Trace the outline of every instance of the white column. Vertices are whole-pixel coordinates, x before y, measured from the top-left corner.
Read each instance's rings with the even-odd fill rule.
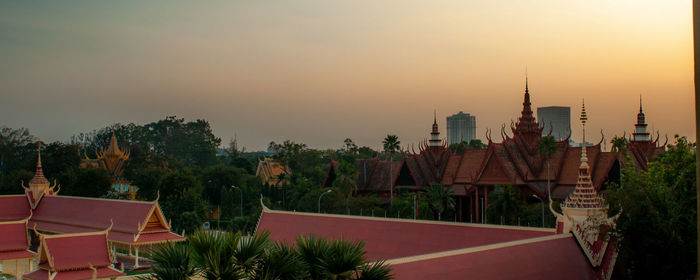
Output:
[[[139,247],[137,246],[135,246],[135,261],[134,268],[139,268]]]

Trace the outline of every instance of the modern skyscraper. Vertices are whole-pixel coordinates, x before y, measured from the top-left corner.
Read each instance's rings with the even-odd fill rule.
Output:
[[[476,138],[476,117],[466,113],[461,112],[447,117],[447,136],[448,144],[459,143],[463,141],[468,142]]]
[[[565,139],[569,136],[571,129],[571,109],[567,106],[549,106],[547,107],[538,107],[537,111],[537,115],[539,126],[543,128],[542,133],[544,136],[550,132],[550,124],[551,126],[551,137],[552,135],[557,142]]]

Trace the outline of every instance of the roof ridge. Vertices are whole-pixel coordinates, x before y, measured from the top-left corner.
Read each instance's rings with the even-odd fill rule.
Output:
[[[439,258],[472,253],[515,246],[528,244],[572,237],[571,233],[566,233],[564,234],[558,234],[511,241],[466,248],[451,250],[437,252],[418,255],[405,257],[386,260],[385,264],[394,265]]]
[[[149,204],[153,204],[157,202],[157,200],[153,201],[130,200],[111,199],[105,198],[82,197],[74,196],[55,195],[50,197],[61,198],[71,198],[87,200],[109,201],[115,202],[126,203]]]

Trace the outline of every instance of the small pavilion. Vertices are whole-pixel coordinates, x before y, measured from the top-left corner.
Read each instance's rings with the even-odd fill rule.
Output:
[[[24,275],[24,279],[37,280],[50,280],[59,279],[72,280],[95,279],[114,279],[118,276],[126,275],[121,271],[117,270],[112,263],[113,256],[108,244],[108,234],[109,228],[103,231],[67,234],[49,235],[37,233],[40,239],[40,243],[38,251],[38,269],[30,273]]]
[[[27,230],[27,225],[29,217],[16,221],[4,221],[0,222],[0,272],[17,276],[20,276],[30,271],[33,266],[33,258],[37,255],[30,249],[30,241]]]

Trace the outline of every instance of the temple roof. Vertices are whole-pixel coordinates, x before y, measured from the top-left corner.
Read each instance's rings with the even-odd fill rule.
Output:
[[[184,237],[170,232],[170,226],[166,221],[156,200],[152,202],[88,198],[65,196],[50,196],[44,198],[37,208],[30,222],[30,227],[36,225],[38,230],[59,233],[67,233],[86,232],[103,229],[113,223],[113,227],[109,234],[110,241],[128,244],[140,244],[158,242],[163,242],[167,240],[176,241],[183,241]]]
[[[289,170],[287,168],[271,158],[263,157],[263,159],[258,159],[258,165],[256,171],[256,176],[261,177],[264,182],[274,185],[278,184],[280,179],[280,175],[289,173]]]
[[[269,231],[272,240],[293,244],[298,235],[313,235],[335,240],[365,241],[364,249],[369,260],[385,259],[397,279],[555,279],[559,278],[574,279],[608,279],[614,263],[614,255],[606,255],[600,267],[591,265],[572,234],[556,234],[554,229],[429,221],[292,212],[271,210],[264,206],[255,232]]]
[[[365,241],[365,249],[368,258],[372,260],[383,259],[390,259],[479,246],[503,242],[545,236],[554,234],[554,229],[529,228],[521,227],[444,222],[353,216],[280,211],[264,209],[255,232],[269,231],[273,240],[282,242],[293,243],[299,235],[316,235],[332,239],[359,240]],[[439,233],[439,239],[431,235]]]
[[[115,270],[111,264],[112,257],[109,248],[107,238],[108,229],[104,231],[69,234],[47,235],[40,234],[40,239],[41,243],[39,247],[39,269],[31,273],[23,275],[25,279],[77,279],[90,279],[106,277],[110,278],[123,275],[125,274]]]
[[[27,229],[27,220],[25,220],[0,222],[0,246],[0,260],[33,258],[35,254],[28,250],[30,246]]]
[[[597,279],[595,272],[581,252],[576,242],[570,234],[562,234],[507,242],[496,244],[400,259],[388,260],[396,279],[524,279],[555,279],[559,278],[572,279]]]
[[[31,214],[31,209],[26,195],[0,195],[0,222],[5,221],[11,221],[20,220],[29,217]]]

